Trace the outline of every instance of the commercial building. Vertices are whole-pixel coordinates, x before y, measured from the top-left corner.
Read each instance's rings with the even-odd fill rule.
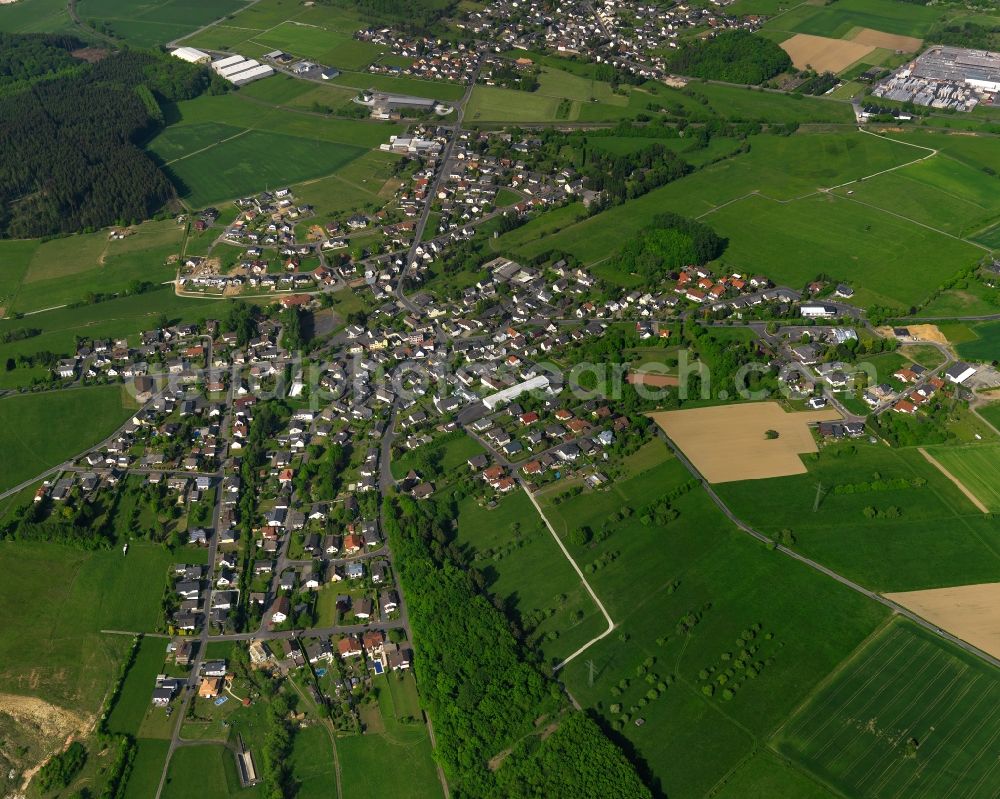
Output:
[[[199,64],[208,64],[211,60],[211,56],[207,53],[191,47],[180,47],[170,52],[173,56],[190,63]]]

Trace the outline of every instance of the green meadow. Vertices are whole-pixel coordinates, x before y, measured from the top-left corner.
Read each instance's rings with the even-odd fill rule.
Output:
[[[161,221],[149,221],[132,228],[132,234],[121,240],[110,240],[108,229],[40,242],[30,242],[34,247],[27,271],[13,295],[12,310],[23,313],[81,301],[89,294],[126,291],[133,282],[162,283],[175,277],[175,267],[166,265],[167,257],[180,253],[185,229],[169,219]]]
[[[184,36],[194,29],[239,11],[245,6],[245,0],[151,0],[129,3],[126,9],[118,0],[81,0],[76,8],[81,19],[108,26],[115,38],[121,39],[136,47],[153,48]]]
[[[61,0],[20,0],[12,4],[0,5],[0,31],[14,33],[62,32],[76,30],[69,16],[66,3]]]
[[[119,548],[88,552],[51,543],[0,542],[0,567],[7,576],[0,584],[0,599],[13,606],[31,597],[32,613],[7,620],[0,641],[0,691],[35,696],[85,716],[96,713],[117,675],[118,666],[133,642],[129,636],[101,635],[100,629],[143,631],[154,629],[160,617],[160,601],[173,555],[159,546],[134,542],[125,556]],[[138,698],[131,698],[116,717],[124,726],[131,726]]]
[[[420,715],[410,721],[396,706],[412,708],[412,701],[403,699],[405,692],[415,692],[412,674],[401,677],[408,683],[404,691],[390,691],[389,681],[400,679],[398,675],[392,673],[376,678],[375,688],[377,705],[368,715],[369,724],[367,733],[338,739],[337,748],[344,786],[350,786],[351,796],[360,799],[375,799],[387,795],[403,795],[417,799],[440,799],[442,791],[436,772],[427,728]]]
[[[1000,512],[1000,444],[974,444],[958,447],[935,447],[928,450],[932,456],[965,486],[992,512]]]
[[[860,443],[824,447],[817,456],[805,457],[808,474],[715,485],[715,490],[736,514],[767,535],[776,535],[783,529],[791,530],[796,540],[793,548],[877,592],[902,591],[995,581],[1000,564],[1000,548],[991,532],[991,524],[958,489],[915,449],[896,449]],[[926,481],[918,486],[875,491],[846,490],[844,486],[899,479]],[[867,518],[863,510],[870,506],[877,509],[900,508],[899,518]]]
[[[774,744],[780,753],[798,762],[841,795],[864,797],[935,797],[939,796],[992,797],[1000,790],[1000,776],[995,767],[995,742],[1000,733],[1000,716],[996,709],[1000,691],[993,667],[908,622],[896,621],[870,642],[814,694],[779,733]]]
[[[958,344],[958,352],[961,357],[976,361],[990,362],[1000,357],[1000,321],[973,323],[970,327],[975,338]]]
[[[166,640],[161,638],[144,638],[141,642],[134,662],[129,669],[121,690],[107,722],[108,728],[112,733],[126,734],[136,737],[144,718],[151,707],[151,697],[157,675],[163,673],[166,654]]]
[[[589,264],[600,263],[615,253],[617,243],[637,233],[665,210],[700,218],[730,241],[721,261],[725,268],[766,272],[774,281],[798,288],[822,272],[858,286],[856,301],[862,305],[876,303],[907,307],[923,302],[932,288],[981,257],[981,251],[972,245],[846,197],[823,190],[913,161],[924,152],[897,142],[856,133],[752,137],[750,152],[714,163],[686,177],[595,216],[576,221],[574,212],[562,208],[541,216],[495,241],[494,248],[530,257],[550,249],[568,251]],[[617,231],[613,241],[606,234],[608,228]]]
[[[192,796],[197,796],[201,799],[229,799],[237,796],[243,799],[255,799],[263,796],[263,789],[260,785],[242,791],[240,784],[233,753],[222,744],[205,744],[178,748],[171,757],[162,794],[163,799],[187,799]]]
[[[363,153],[363,149],[349,145],[319,142],[310,139],[269,132],[251,130],[224,143],[171,162],[166,171],[176,185],[181,196],[193,207],[200,207],[263,190],[293,183],[331,173]]]
[[[10,488],[75,456],[114,432],[132,414],[132,409],[125,406],[123,389],[119,386],[111,385],[12,396],[0,400],[0,446],[6,454],[0,463],[0,490]]]
[[[529,643],[541,650],[547,662],[557,663],[606,628],[606,622],[523,491],[518,489],[491,509],[481,506],[473,496],[460,502],[456,543],[471,551],[473,565],[485,575],[488,591],[503,602],[507,611],[524,629]]]
[[[615,632],[593,646],[558,673],[574,697],[622,736],[656,789],[672,797],[699,797],[708,794],[721,776],[746,763],[820,680],[869,635],[885,617],[883,609],[809,569],[763,547],[730,524],[698,487],[687,488],[691,474],[656,441],[645,469],[613,482],[607,490],[589,491],[556,504],[550,501],[559,488],[547,492],[544,508],[616,623]],[[608,538],[581,547],[569,542],[568,533],[583,525],[599,530],[606,520],[626,507],[632,512],[622,521],[613,521]],[[665,525],[642,521],[650,508],[671,491],[681,491],[670,503],[679,516]],[[720,680],[742,647],[754,649],[750,659],[760,664],[753,676],[734,669],[730,679]],[[716,686],[709,697],[705,685]],[[796,785],[791,777],[781,785]]]
[[[841,0],[834,5],[830,6],[803,3],[777,16],[766,25],[766,29],[808,34],[833,38],[844,38],[853,28],[864,27],[888,33],[922,38],[939,19],[940,11],[930,7],[908,3],[899,3],[892,0]],[[753,13],[742,10],[738,13]]]

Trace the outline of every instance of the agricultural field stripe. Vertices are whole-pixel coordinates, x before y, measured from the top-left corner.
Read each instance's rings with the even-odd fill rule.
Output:
[[[954,475],[921,446],[918,450],[928,462],[934,466],[946,477],[953,482],[958,489],[966,496],[978,510],[985,514],[990,512],[983,502]]]
[[[936,710],[941,701],[951,693],[959,679],[964,678],[970,668],[963,664],[963,669],[955,673],[946,687],[941,690],[931,703],[929,703],[911,727],[915,727],[923,721],[932,711]],[[872,779],[878,780],[874,783],[876,793],[880,795],[884,786],[893,776],[904,761],[900,758],[897,758],[887,765],[878,776]],[[865,784],[871,784],[870,770],[862,778]],[[876,768],[881,759],[871,768]]]
[[[952,765],[959,756],[967,754],[966,746],[988,723],[992,723],[995,728],[997,710],[994,703],[994,710],[982,718],[978,725],[971,729],[961,745],[955,748],[954,752],[943,768],[938,768],[934,777],[922,787],[921,793],[928,791],[940,779],[943,774],[953,774]],[[989,753],[993,751],[993,743],[1000,732],[1000,728],[994,730],[988,741],[976,753],[969,756],[970,765],[965,768],[962,773],[966,773],[971,766],[981,761],[983,755],[989,758]],[[983,695],[989,695],[993,691],[986,691]]]
[[[789,729],[789,734],[794,734],[797,728],[800,735],[805,735],[812,723],[814,717],[821,714],[830,702],[834,700],[840,688],[851,688],[851,683],[846,681],[837,687],[833,692],[799,721]],[[894,660],[904,652],[911,642],[907,641],[874,671],[862,685],[856,687],[852,695],[838,704],[845,705],[850,703],[874,681],[880,676],[881,672],[891,665]],[[864,658],[863,663],[866,668],[875,661],[882,650],[897,638],[903,636],[900,631],[896,630],[883,641],[874,652]],[[826,726],[833,717],[828,714],[827,721],[806,738],[802,743],[809,744],[814,736]]]

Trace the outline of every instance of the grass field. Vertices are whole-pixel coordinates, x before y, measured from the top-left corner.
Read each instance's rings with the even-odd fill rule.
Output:
[[[336,795],[337,787],[334,766],[332,744],[329,733],[323,726],[313,726],[296,731],[293,741],[293,749],[291,759],[292,774],[299,786],[296,795],[298,799],[324,799]]]
[[[529,643],[541,650],[547,662],[557,663],[603,630],[606,625],[601,615],[523,491],[519,490],[501,500],[495,509],[480,507],[473,496],[463,500],[459,508],[457,543],[474,551],[474,563],[486,576],[489,591],[503,601],[507,611],[526,630]]]
[[[823,577],[765,548],[731,527],[701,489],[691,489],[670,502],[680,515],[665,526],[641,522],[646,508],[691,479],[687,470],[656,441],[644,455],[644,468],[614,482],[607,491],[588,492],[555,505],[546,500],[544,509],[561,535],[584,524],[596,529],[625,506],[634,511],[626,520],[614,523],[608,539],[582,547],[566,544],[583,567],[594,566],[587,578],[615,621],[616,630],[559,672],[575,698],[623,735],[659,791],[671,797],[702,797],[722,778],[758,749],[809,691],[875,628],[885,615],[880,608]],[[732,680],[741,683],[732,699],[703,694],[700,670],[718,663],[744,629],[760,623],[758,659],[769,660],[755,680]],[[649,669],[666,688],[649,701],[650,686],[639,668],[651,658]],[[688,633],[676,626],[689,612],[695,620]],[[596,667],[592,683],[588,662]],[[631,722],[636,718],[645,719],[641,727]]]
[[[982,406],[977,409],[979,414],[996,428],[1000,428],[1000,402],[991,402],[990,404]]]
[[[614,252],[616,242],[625,240],[651,222],[655,215],[666,210],[700,218],[730,240],[721,262],[726,268],[766,272],[774,281],[798,288],[822,272],[858,286],[856,301],[862,305],[878,303],[907,307],[923,302],[931,290],[960,268],[976,262],[982,254],[977,248],[906,220],[816,189],[834,186],[911,161],[924,152],[899,143],[856,133],[842,134],[814,134],[786,137],[754,136],[749,153],[727,159],[603,213],[574,223],[566,209],[559,209],[559,231],[553,231],[547,214],[501,237],[493,246],[529,257],[549,249],[563,249],[591,264],[602,261]],[[605,235],[608,229],[617,230],[613,243]]]
[[[131,46],[151,48],[185,36],[192,30],[241,10],[245,4],[245,0],[152,0],[130,3],[126,10],[118,0],[81,0],[77,7],[78,14],[84,21],[108,24],[115,37],[127,41]]]
[[[1000,686],[991,667],[908,622],[896,621],[871,642],[811,698],[776,738],[777,750],[801,762],[820,779],[848,796],[919,799],[938,796],[992,797],[1000,790],[1000,772],[996,770],[995,742],[1000,734],[1000,714],[997,710]]]
[[[396,678],[390,674],[376,679],[378,710],[384,731],[342,738],[336,743],[342,771],[342,782],[354,799],[374,799],[393,794],[420,799],[440,799],[442,792],[435,768],[427,729],[421,718],[405,723],[398,721],[392,694],[386,682]]]
[[[345,212],[371,204],[380,208],[386,201],[387,182],[391,177],[391,168],[398,160],[399,156],[373,149],[354,160],[332,175],[294,185],[295,196],[304,202],[314,205],[320,212],[327,213]],[[389,184],[387,189],[394,189],[394,184]]]
[[[124,793],[123,799],[146,799],[155,795],[159,784],[169,745],[168,741],[148,739],[138,739],[136,754]]]
[[[192,796],[197,796],[201,799],[227,799],[238,796],[242,799],[254,799],[263,795],[262,786],[241,790],[232,751],[221,745],[206,744],[176,749],[171,758],[162,795],[163,799],[188,799]]]
[[[0,691],[35,696],[83,715],[95,713],[116,676],[119,663],[131,645],[130,637],[100,635],[100,629],[152,630],[160,616],[160,601],[172,555],[161,547],[134,542],[124,559],[119,549],[86,552],[57,545],[7,542],[0,543],[0,567],[6,576],[0,585],[0,600],[13,605],[31,596],[32,612],[9,619],[0,638]]]
[[[969,360],[990,362],[1000,357],[1000,321],[974,323],[970,327],[976,339],[958,344],[957,349],[960,356]]]
[[[362,70],[384,51],[381,46],[355,40],[352,33],[368,24],[361,17],[342,5],[308,6],[287,0],[265,0],[255,4],[209,28],[187,38],[184,43],[191,46],[220,50],[231,50],[251,55],[274,49],[283,49],[298,57],[312,59],[327,65],[349,70]],[[188,26],[188,31],[199,26]]]
[[[1,319],[9,309],[11,301],[27,273],[39,243],[34,240],[5,240],[0,242],[0,308],[5,312],[0,314]]]
[[[780,758],[772,751],[763,749],[744,763],[733,773],[727,777],[723,787],[716,795],[720,799],[774,799],[774,797],[794,797],[794,799],[833,799],[837,796],[795,765]]]
[[[0,490],[4,490],[45,471],[102,440],[126,420],[132,411],[124,406],[121,386],[111,385],[10,397],[0,400],[0,446],[6,454],[0,463]]]
[[[911,4],[901,4],[886,0],[842,0],[831,7],[803,3],[776,17],[764,27],[768,30],[777,30],[837,38],[844,38],[853,28],[862,27],[893,34],[922,38],[939,18],[939,11],[924,6],[910,7]]]
[[[997,195],[995,178],[984,173],[982,169],[963,162],[947,154],[943,154],[838,190],[843,197],[848,191],[856,199],[959,236],[969,235],[1000,216],[1000,200]]]
[[[770,480],[723,484],[717,487],[718,493],[736,514],[761,531],[774,536],[782,529],[791,529],[797,541],[793,548],[875,591],[901,591],[994,581],[1000,565],[1000,550],[990,529],[990,521],[942,474],[914,448],[893,450],[884,447],[859,444],[823,447],[817,460],[807,458],[808,474]],[[923,486],[870,492],[845,493],[835,487],[872,482],[877,474],[879,480],[926,480]],[[884,509],[894,505],[902,510],[898,518],[867,519],[862,510],[868,506]],[[823,486],[818,509],[814,511],[818,485]]]
[[[927,449],[931,455],[967,488],[992,512],[1000,512],[1000,444],[975,444],[958,447],[935,447]]]
[[[13,292],[12,311],[28,312],[82,300],[89,293],[109,293],[126,290],[133,281],[163,282],[174,277],[175,267],[165,265],[167,257],[180,251],[185,229],[171,220],[146,222],[133,228],[135,232],[122,240],[110,240],[107,229],[41,242],[31,242],[35,247],[22,282]]]
[[[67,11],[66,3],[61,0],[21,0],[12,4],[0,5],[0,31],[18,33],[60,32],[74,30],[74,26]]]
[[[170,162],[166,169],[182,197],[195,208],[273,187],[290,184],[332,173],[364,152],[361,148],[349,145],[319,142],[310,139],[269,132],[251,130],[225,142]]]
[[[161,638],[143,638],[135,660],[128,672],[121,691],[111,714],[108,719],[108,728],[111,732],[137,736],[141,724],[151,706],[151,698],[156,676],[162,673],[166,654],[166,642]]]
[[[853,301],[861,306],[880,304],[907,308],[925,301],[931,288],[953,275],[956,269],[973,265],[982,255],[975,247],[858,203],[819,196],[784,205],[756,196],[734,203],[706,217],[706,221],[731,241],[723,259],[726,264],[746,271],[768,262],[768,275],[779,284],[801,286],[822,272],[859,286]]]

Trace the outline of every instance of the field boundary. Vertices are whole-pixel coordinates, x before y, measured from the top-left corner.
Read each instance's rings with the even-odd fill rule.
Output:
[[[577,574],[582,584],[609,625],[604,632],[589,641],[568,656],[553,668],[554,672],[558,671],[593,645],[609,635],[615,629],[615,623],[599,598],[585,577],[583,572],[572,557],[530,490],[521,484],[529,499],[562,552]]]
[[[979,510],[986,515],[991,512],[980,499],[941,463],[922,447],[919,447],[918,450],[928,462],[936,468],[956,486],[970,501]]]

